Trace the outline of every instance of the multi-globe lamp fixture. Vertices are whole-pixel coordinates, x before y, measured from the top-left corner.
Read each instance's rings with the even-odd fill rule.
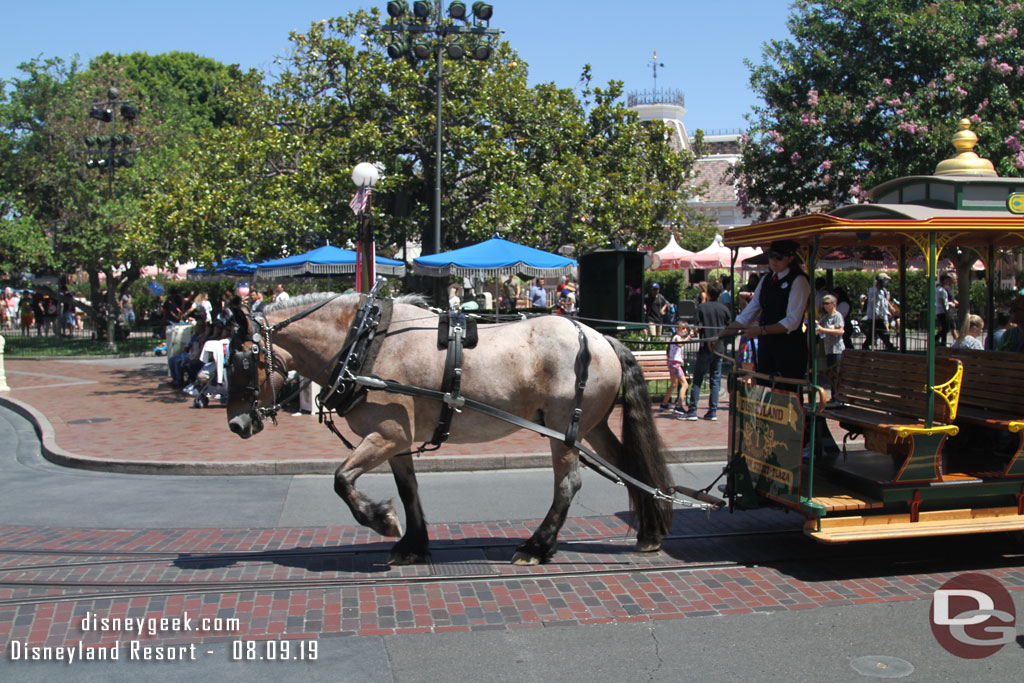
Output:
[[[441,169],[443,130],[442,113],[443,91],[443,60],[445,56],[457,60],[465,58],[486,61],[492,54],[501,30],[488,26],[493,14],[493,6],[483,1],[474,2],[469,9],[464,1],[456,0],[448,5],[447,19],[441,16],[441,1],[416,0],[410,9],[407,0],[391,0],[385,5],[390,20],[381,28],[394,34],[387,47],[388,55],[393,59],[407,58],[412,64],[436,56],[436,133],[433,252],[441,252]]]

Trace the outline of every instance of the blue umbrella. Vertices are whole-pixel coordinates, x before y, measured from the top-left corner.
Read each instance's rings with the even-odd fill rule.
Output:
[[[311,275],[320,276],[355,274],[356,252],[328,245],[302,254],[266,261],[256,264],[256,277],[263,278]],[[395,276],[405,276],[405,262],[378,256],[375,260],[377,273]]]
[[[243,259],[238,257],[232,257],[224,260],[220,262],[216,262],[212,268],[200,267],[189,269],[186,274],[186,277],[191,280],[250,275],[256,272],[256,264],[247,262]]]
[[[465,276],[496,277],[523,274],[538,277],[553,277],[571,274],[577,264],[575,260],[508,241],[495,235],[491,240],[444,253],[418,257],[412,262],[415,273],[431,276]]]

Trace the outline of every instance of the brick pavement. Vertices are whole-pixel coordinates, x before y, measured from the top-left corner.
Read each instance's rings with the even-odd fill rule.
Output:
[[[360,527],[297,529],[86,530],[44,527],[7,527],[0,530],[0,658],[12,640],[35,645],[109,646],[138,638],[144,646],[216,642],[241,638],[311,640],[332,636],[387,635],[570,626],[845,607],[875,603],[928,600],[945,581],[965,570],[984,571],[1013,592],[1024,590],[1024,568],[991,566],[992,541],[977,537],[964,541],[964,552],[951,559],[941,539],[912,539],[902,547],[880,542],[849,546],[820,546],[799,533],[799,521],[773,510],[708,518],[698,512],[676,512],[674,533],[660,554],[633,554],[629,529],[620,517],[571,518],[564,529],[562,546],[552,562],[535,568],[508,565],[516,544],[538,521],[430,525],[435,541],[432,563],[406,567],[387,567],[385,541]],[[140,638],[121,629],[82,629],[82,620],[88,613],[102,619],[184,617],[226,620],[185,632],[166,628]],[[901,565],[894,573],[883,566],[887,557]],[[138,590],[138,595],[109,595],[124,590]]]
[[[1007,564],[997,543],[987,537],[958,539],[955,558],[943,539],[912,539],[898,545],[878,542],[836,547],[819,546],[799,533],[800,517],[771,510],[706,516],[693,510],[675,510],[672,537],[659,554],[635,555],[626,515],[569,518],[562,533],[560,551],[549,565],[525,568],[508,565],[515,546],[530,535],[539,520],[430,524],[434,555],[429,564],[397,568],[384,564],[390,542],[359,526],[262,529],[102,529],[0,525],[0,657],[14,640],[32,645],[107,645],[136,638],[122,631],[83,631],[82,618],[90,613],[100,618],[172,618],[184,615],[239,620],[237,626],[189,633],[164,630],[138,640],[143,645],[215,642],[242,638],[311,640],[332,636],[462,632],[695,618],[929,599],[936,588],[960,570],[985,571],[1014,592],[1024,590],[1024,569]],[[109,469],[127,468],[126,462],[193,471],[254,467],[329,472],[344,452],[313,418],[282,416],[281,425],[245,442],[227,431],[222,409],[193,410],[188,399],[168,388],[158,366],[129,369],[112,363],[8,360],[9,401],[38,420],[54,454],[88,458]],[[440,455],[424,455],[420,463],[496,458],[512,465],[547,460],[545,440],[522,433],[490,444],[445,446]],[[656,421],[675,458],[713,451],[725,445],[725,421],[684,423],[659,415]],[[904,553],[900,562],[885,561],[889,553]],[[139,595],[118,595],[133,588]]]
[[[5,364],[11,392],[0,395],[0,400],[40,425],[47,457],[58,462],[86,468],[128,472],[233,473],[332,473],[348,451],[313,415],[280,415],[278,426],[270,424],[259,435],[244,441],[228,430],[223,409],[215,400],[207,409],[192,409],[192,399],[168,386],[164,359],[154,358],[152,363],[128,362],[7,359]],[[418,458],[417,470],[431,471],[548,466],[550,462],[547,438],[522,430],[507,437],[479,444],[445,444],[441,449]],[[659,413],[655,418],[671,461],[725,460],[727,437],[726,420],[687,422]],[[341,420],[337,422],[351,442],[359,442]],[[612,412],[613,429],[620,428],[620,408]],[[724,418],[728,403],[724,400],[720,407]]]

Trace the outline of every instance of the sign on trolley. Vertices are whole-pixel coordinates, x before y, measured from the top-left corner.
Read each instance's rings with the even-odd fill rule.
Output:
[[[798,392],[738,382],[736,397],[735,427],[733,437],[740,440],[739,449],[742,453],[754,487],[759,492],[778,501],[798,504],[801,475],[804,423],[805,418]]]

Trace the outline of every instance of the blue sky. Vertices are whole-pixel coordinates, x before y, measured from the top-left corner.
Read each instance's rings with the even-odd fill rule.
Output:
[[[684,120],[689,131],[745,128],[744,116],[756,102],[748,86],[749,72],[742,60],[759,62],[763,42],[786,37],[789,0],[720,0],[716,2],[677,0],[614,2],[606,0],[488,0],[495,7],[491,27],[497,27],[530,67],[530,84],[552,81],[562,87],[575,87],[583,64],[592,64],[595,84],[622,79],[627,92],[652,89],[654,83],[651,65],[654,49],[664,66],[658,69],[657,86],[684,92],[688,113]],[[17,77],[17,65],[38,55],[67,58],[77,54],[83,61],[102,53],[190,51],[227,63],[264,69],[289,48],[288,31],[303,31],[313,22],[364,7],[384,6],[386,1],[346,0],[246,0],[177,0],[173,2],[91,2],[86,0],[6,1],[0,21],[0,80]]]

